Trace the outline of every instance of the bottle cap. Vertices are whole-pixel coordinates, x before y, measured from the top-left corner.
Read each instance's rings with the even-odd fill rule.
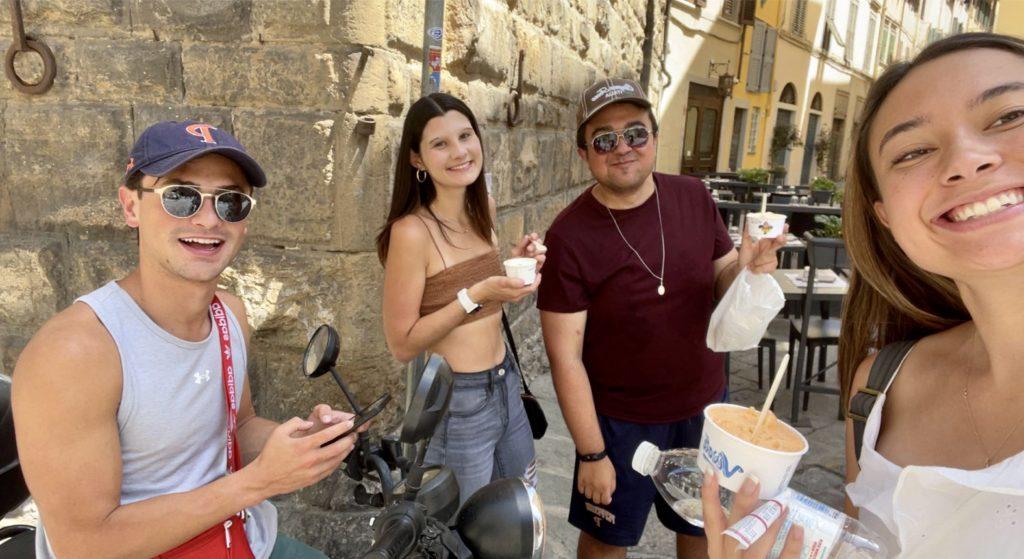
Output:
[[[648,441],[642,441],[635,452],[632,461],[632,465],[633,469],[642,475],[648,476],[653,473],[662,450]]]

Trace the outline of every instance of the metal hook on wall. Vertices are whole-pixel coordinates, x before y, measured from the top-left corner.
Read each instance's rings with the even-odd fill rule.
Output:
[[[52,87],[56,74],[56,64],[54,56],[50,48],[44,43],[25,35],[20,0],[9,0],[11,15],[13,41],[6,53],[5,60],[5,74],[15,88],[24,93],[38,95],[45,93]],[[41,79],[35,83],[26,82],[18,75],[14,64],[17,53],[34,52],[41,57],[43,64],[43,73]]]
[[[525,51],[520,49],[519,53],[517,71],[517,79],[516,86],[510,90],[510,97],[509,104],[507,108],[507,121],[509,128],[514,127],[522,122],[522,117],[520,113],[523,81],[523,64],[525,56]]]

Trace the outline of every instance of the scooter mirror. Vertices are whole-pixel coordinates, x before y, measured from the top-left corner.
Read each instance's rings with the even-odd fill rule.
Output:
[[[431,436],[447,410],[453,387],[453,379],[450,367],[441,356],[434,354],[428,360],[423,370],[405,415],[400,438],[403,443],[414,444],[427,439]]]
[[[440,465],[425,467],[420,488],[416,494],[415,501],[425,507],[427,516],[437,519],[447,525],[459,508],[459,487],[452,470],[446,466]]]
[[[493,482],[477,491],[468,499],[459,512],[455,524],[460,537],[475,557],[486,557],[490,559],[540,559],[543,554],[546,524],[543,506],[534,488],[520,478],[510,478]]]
[[[327,324],[323,324],[315,331],[306,348],[303,360],[303,373],[310,378],[316,378],[331,370],[335,365],[338,358],[340,347],[340,339],[337,331]]]

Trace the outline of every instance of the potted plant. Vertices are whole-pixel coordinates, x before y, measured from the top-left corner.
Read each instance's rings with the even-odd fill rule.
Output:
[[[775,184],[780,186],[784,185],[787,172],[787,169],[783,166],[774,166],[770,171],[771,178],[770,180],[772,184]]]
[[[814,155],[817,167],[821,171],[831,176],[830,164],[832,155],[833,141],[831,130],[827,126],[823,126],[816,137],[814,144]]]
[[[786,124],[775,126],[769,149],[770,160],[778,163],[779,155],[794,147],[803,145],[799,130],[792,125]],[[784,181],[785,173],[785,167],[782,165],[776,165],[772,170],[775,175],[774,177],[775,181]],[[782,174],[775,173],[778,169],[782,169]],[[776,182],[776,184],[783,184],[783,182]]]
[[[826,177],[819,176],[814,178],[810,186],[812,199],[815,204],[825,204],[829,203],[835,190],[835,182]]]
[[[814,218],[819,227],[811,232],[816,237],[842,239],[842,227],[841,216],[829,215],[818,215]]]
[[[741,181],[758,184],[768,184],[770,177],[770,173],[767,169],[761,168],[748,168],[738,170],[738,176]]]

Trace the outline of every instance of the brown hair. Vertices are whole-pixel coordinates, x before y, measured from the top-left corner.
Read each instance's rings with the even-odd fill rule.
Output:
[[[967,33],[948,37],[931,44],[910,61],[893,64],[877,79],[868,92],[861,123],[856,135],[855,151],[848,170],[843,206],[843,233],[853,269],[849,290],[844,302],[843,323],[839,346],[839,366],[844,407],[848,403],[854,375],[859,365],[872,351],[899,340],[915,339],[953,327],[971,319],[953,280],[924,270],[911,261],[875,213],[874,203],[882,199],[869,157],[869,132],[878,110],[896,86],[915,68],[948,54],[973,49],[996,49],[1024,56],[1024,41],[1013,37],[989,33]]]
[[[429,173],[422,183],[416,179],[416,168],[411,165],[410,158],[412,152],[418,153],[423,132],[428,122],[433,118],[443,116],[449,111],[456,111],[466,116],[481,144],[482,154],[482,138],[477,121],[468,106],[458,98],[444,93],[433,93],[417,100],[410,108],[404,122],[403,131],[397,158],[391,205],[386,222],[376,240],[377,252],[382,265],[386,260],[389,248],[391,227],[393,223],[423,207],[435,220],[444,239],[450,243],[445,230],[451,228],[434,215],[429,206],[436,198],[437,192]],[[490,243],[493,228],[483,162],[481,162],[479,177],[467,187],[464,206],[474,232]]]

